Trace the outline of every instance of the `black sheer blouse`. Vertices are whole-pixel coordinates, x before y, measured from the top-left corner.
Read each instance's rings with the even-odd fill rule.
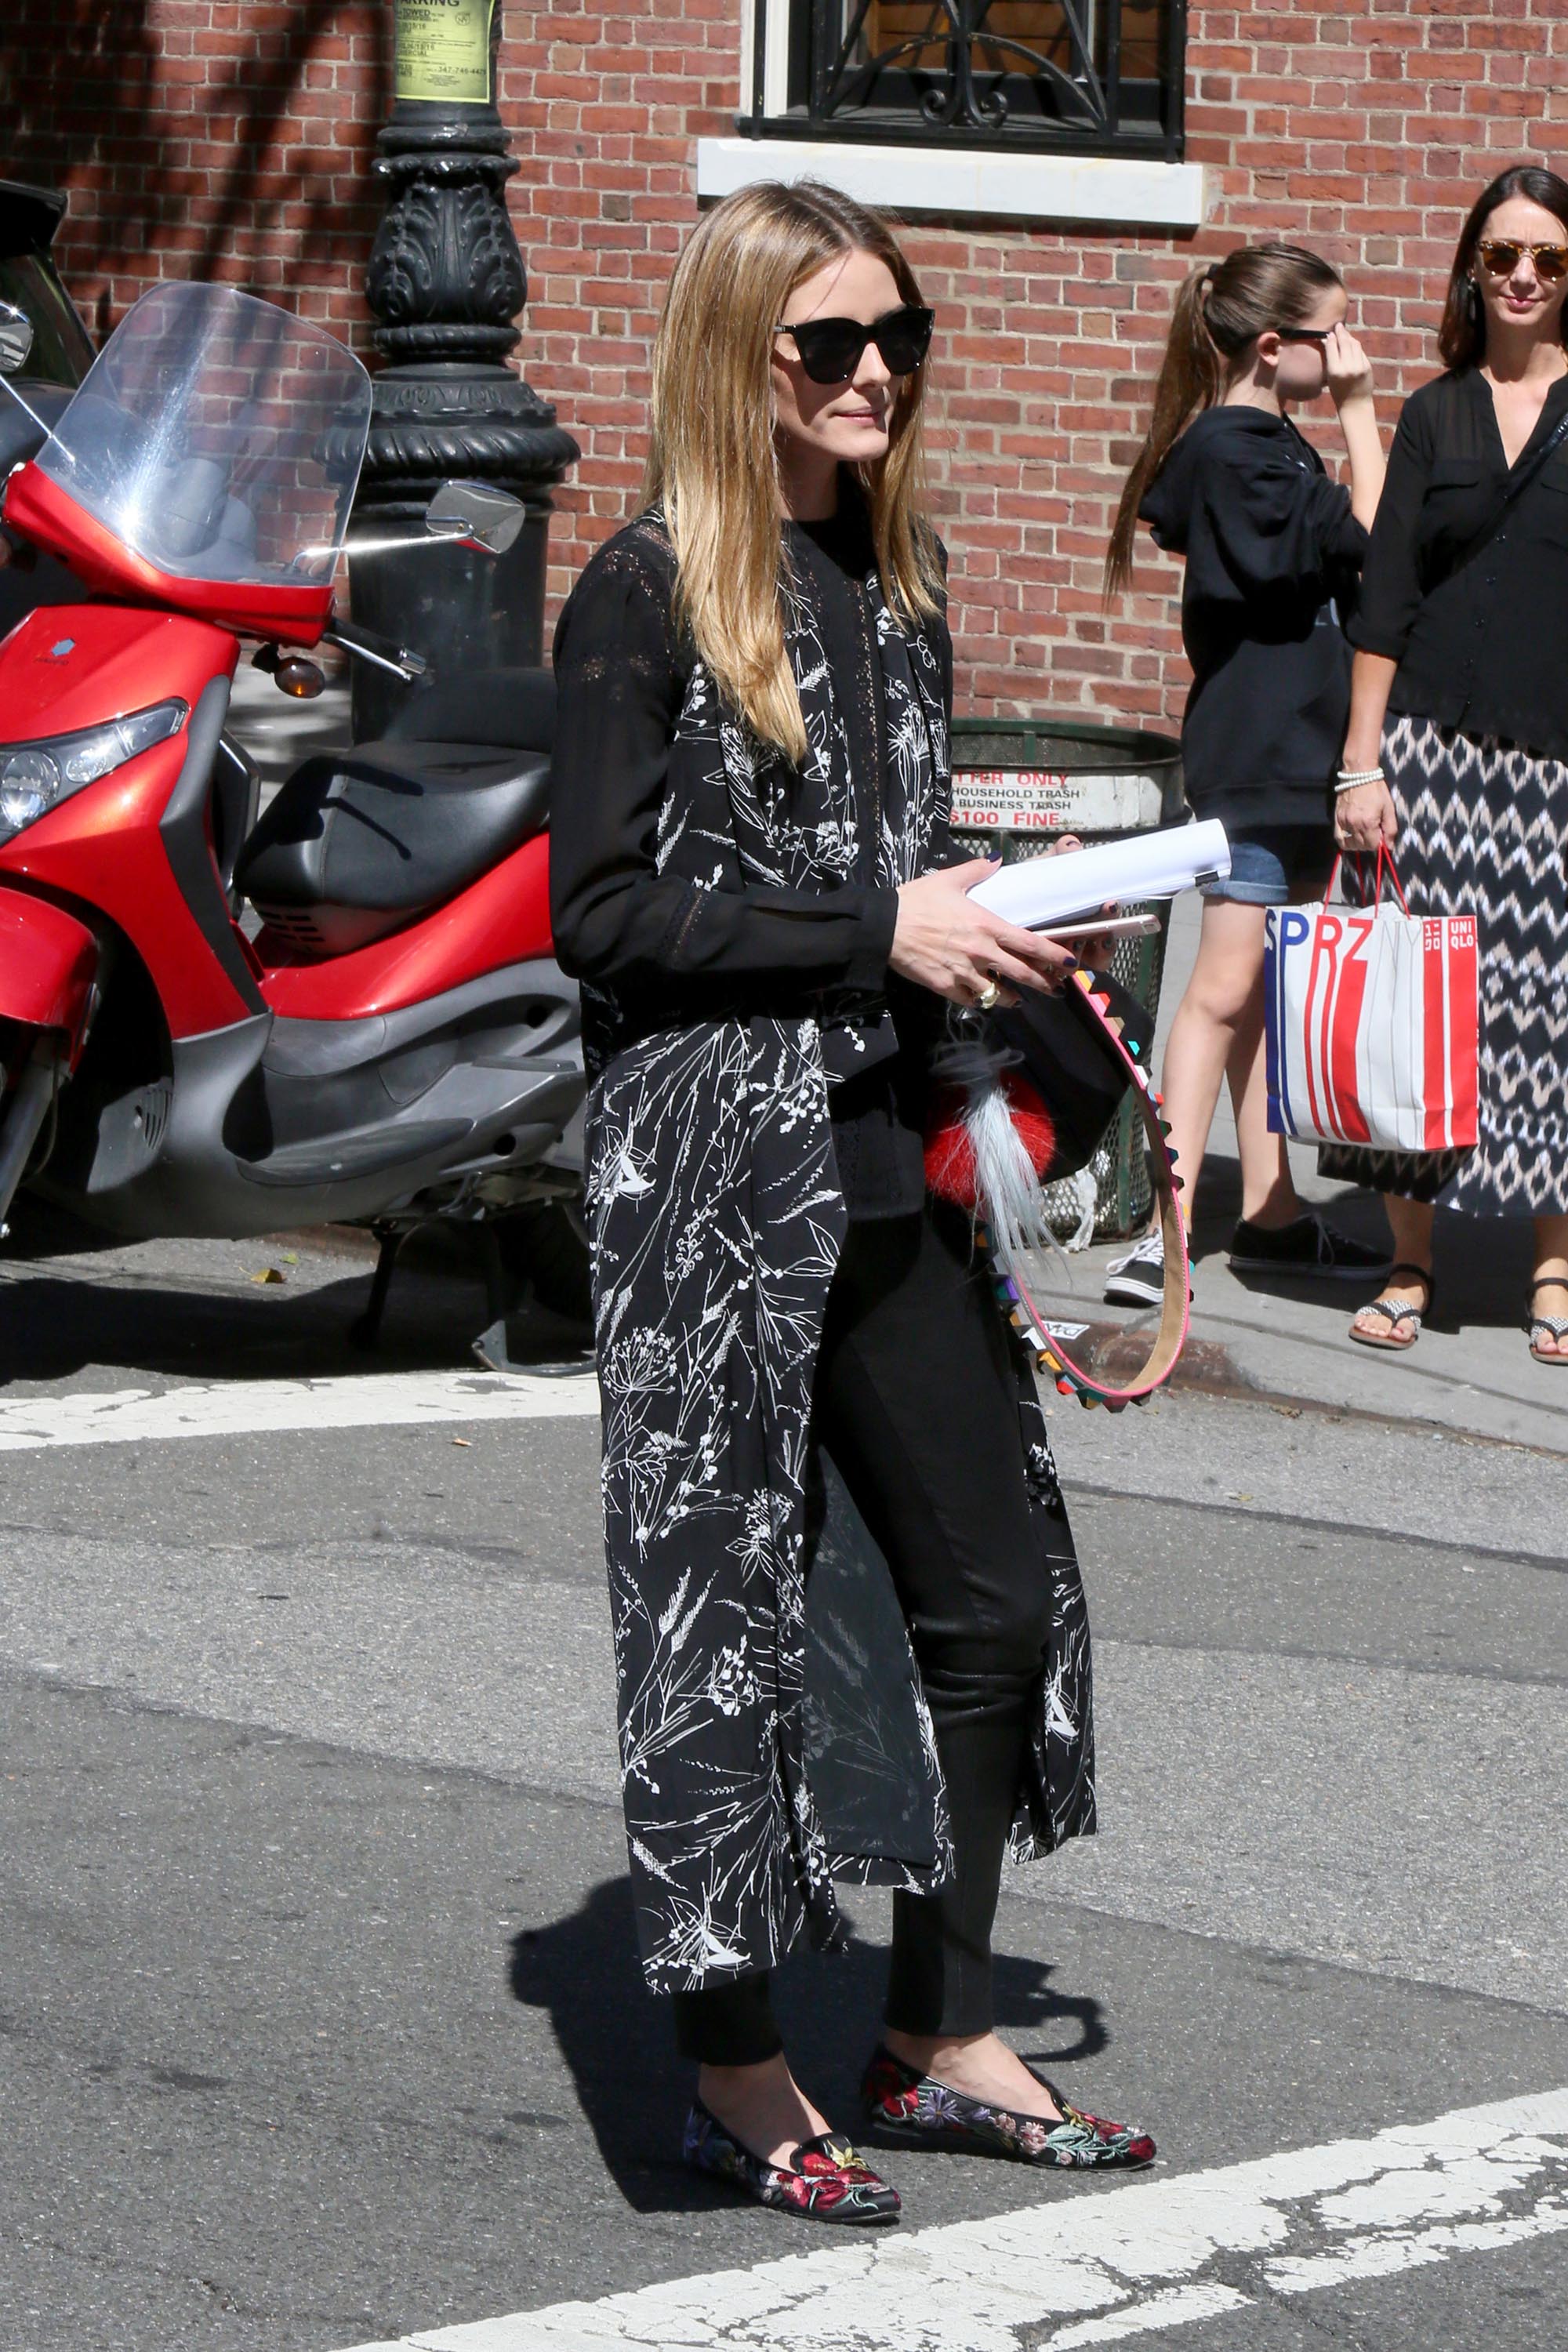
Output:
[[[898,893],[863,877],[820,895],[763,887],[710,891],[656,870],[656,844],[675,729],[694,659],[672,622],[673,560],[664,543],[642,538],[634,552],[622,538],[623,561],[592,562],[563,609],[553,646],[559,699],[552,789],[551,891],[555,945],[564,970],[641,1006],[647,1028],[758,1010],[813,1010],[834,990],[887,999],[899,1045],[895,1055],[833,1081],[831,1104],[840,1187],[852,1217],[908,1214],[922,1205],[927,1056],[938,1001],[889,972]],[[831,521],[784,526],[797,582],[817,609],[848,742],[863,843],[870,845],[887,757],[874,624],[863,581],[875,561],[864,508],[848,488]]]
[[[1447,373],[1413,394],[1401,413],[1365,565],[1360,606],[1348,633],[1354,647],[1398,662],[1389,709],[1421,716],[1476,736],[1501,736],[1544,756],[1568,759],[1568,443],[1558,448],[1510,507],[1499,530],[1467,561],[1467,553],[1499,509],[1510,478],[1489,385],[1478,369]],[[1527,465],[1568,407],[1568,376],[1552,386],[1518,466]]]

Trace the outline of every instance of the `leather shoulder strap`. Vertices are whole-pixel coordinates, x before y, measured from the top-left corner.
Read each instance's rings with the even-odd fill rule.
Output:
[[[1520,497],[1537,478],[1549,459],[1568,437],[1568,406],[1550,434],[1522,469],[1511,477],[1496,509],[1478,534],[1470,541],[1454,571],[1463,569],[1488,547]]]

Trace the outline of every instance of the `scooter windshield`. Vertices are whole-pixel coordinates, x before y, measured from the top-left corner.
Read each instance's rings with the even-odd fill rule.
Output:
[[[171,283],[153,289],[132,308],[79,387],[37,460],[38,467],[129,549],[164,573],[186,580],[310,587],[330,583],[347,525],[368,431],[372,387],[364,369],[334,337],[271,304],[228,287]]]

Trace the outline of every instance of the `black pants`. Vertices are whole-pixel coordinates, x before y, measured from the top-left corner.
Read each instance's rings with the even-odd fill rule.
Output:
[[[816,1429],[892,1570],[923,1682],[948,1793],[956,1875],[938,1895],[896,1894],[886,2022],[918,2035],[984,2032],[993,2025],[990,1941],[1006,1838],[1019,1785],[1029,1706],[1043,1661],[1049,1613],[1048,1576],[1027,1503],[1015,1373],[985,1273],[971,1265],[967,1221],[938,1213],[851,1224],[828,1300],[815,1394]],[[713,2065],[759,2063],[781,2049],[765,1972],[675,1998],[678,2041],[684,2053]]]

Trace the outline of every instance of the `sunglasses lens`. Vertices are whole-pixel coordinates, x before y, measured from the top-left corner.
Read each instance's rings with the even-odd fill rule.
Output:
[[[1496,275],[1509,275],[1515,269],[1524,248],[1520,244],[1501,241],[1491,241],[1481,245],[1481,255],[1486,267]]]
[[[1533,257],[1537,271],[1542,278],[1549,282],[1556,282],[1568,273],[1568,248],[1553,246],[1543,246],[1534,249]]]
[[[932,320],[931,312],[908,308],[885,322],[876,341],[885,364],[893,374],[914,373],[923,361],[931,341]]]
[[[858,330],[852,322],[831,320],[809,323],[792,331],[804,370],[812,381],[825,384],[843,383],[852,376],[868,338],[864,330]]]

